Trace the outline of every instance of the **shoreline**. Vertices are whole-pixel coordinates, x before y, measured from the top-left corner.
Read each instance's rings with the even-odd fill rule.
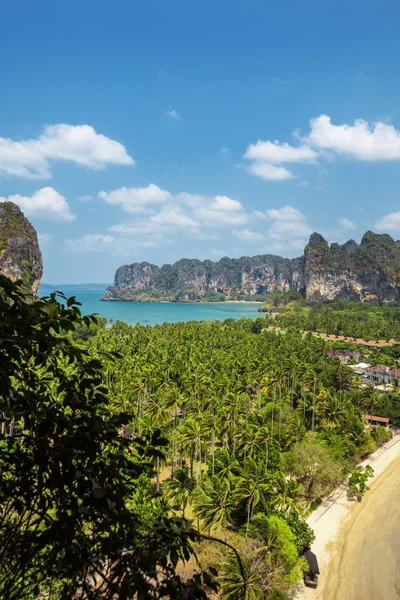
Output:
[[[182,301],[150,299],[149,300],[129,299],[110,299],[101,297],[97,300],[104,302],[113,302],[145,304],[178,304],[200,305],[205,304],[212,305],[235,304],[243,304],[247,305],[254,304],[261,305],[265,303],[261,301],[245,300],[236,300],[210,301],[192,300]]]
[[[374,470],[374,475],[368,482],[369,487],[360,503],[347,499],[347,486],[344,482],[334,490],[308,518],[307,522],[314,531],[316,538],[311,549],[316,554],[321,573],[319,579],[317,589],[307,588],[301,583],[294,598],[301,600],[330,600],[335,597],[336,591],[332,590],[332,585],[339,585],[341,573],[336,564],[341,562],[345,549],[350,552],[348,545],[350,539],[348,529],[354,525],[356,519],[360,519],[360,513],[364,509],[366,516],[375,502],[383,504],[378,488],[383,483],[392,482],[394,477],[398,481],[398,472],[392,473],[390,467],[395,466],[396,459],[400,465],[400,435],[396,435],[359,464],[363,466],[371,465]],[[357,580],[357,571],[362,568],[357,564],[351,579]],[[372,535],[372,545],[379,541]],[[380,516],[373,511],[377,521]],[[358,543],[353,537],[353,545]],[[396,504],[395,497],[390,500]],[[369,600],[366,596],[362,600]],[[400,562],[400,552],[398,558]]]

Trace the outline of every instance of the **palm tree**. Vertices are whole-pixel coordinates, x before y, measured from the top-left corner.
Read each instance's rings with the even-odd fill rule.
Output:
[[[231,486],[232,477],[221,478],[217,475],[212,477],[205,476],[202,481],[201,485],[196,491],[194,498],[194,513],[197,518],[202,520],[205,527],[209,529],[214,526],[219,526],[225,529],[232,524],[231,513],[234,507],[234,502],[232,494],[232,484]]]
[[[164,485],[167,497],[172,500],[175,504],[180,506],[182,510],[182,516],[185,517],[185,511],[188,503],[192,497],[195,486],[195,481],[190,476],[187,468],[183,467],[176,470],[173,477],[165,482]]]
[[[234,491],[234,496],[239,502],[245,500],[247,505],[247,514],[246,535],[247,537],[249,523],[252,517],[254,509],[261,501],[265,501],[269,488],[269,483],[265,471],[264,463],[257,463],[253,458],[247,458],[245,462],[243,476],[239,477],[236,483]]]
[[[220,575],[220,579],[222,586],[222,600],[256,600],[260,598],[266,598],[260,585],[260,578],[258,574],[252,570],[249,556],[241,556],[242,565],[240,565],[235,555],[232,551],[222,566],[222,571]]]

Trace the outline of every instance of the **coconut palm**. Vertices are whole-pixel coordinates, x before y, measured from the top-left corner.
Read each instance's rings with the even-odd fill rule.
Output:
[[[190,476],[187,468],[183,467],[176,470],[172,478],[166,481],[163,486],[165,489],[167,497],[172,500],[175,504],[180,506],[182,511],[182,516],[185,517],[185,511],[188,503],[191,499],[195,488],[195,480]]]

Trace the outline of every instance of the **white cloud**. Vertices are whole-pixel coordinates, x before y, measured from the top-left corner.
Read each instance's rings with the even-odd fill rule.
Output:
[[[114,237],[109,235],[99,234],[87,234],[80,238],[72,239],[66,239],[64,243],[67,251],[75,253],[97,252],[107,250],[109,250],[111,246],[114,241]]]
[[[284,251],[288,249],[297,250],[303,249],[306,243],[307,236],[309,236],[312,231],[306,216],[302,214],[299,210],[290,206],[286,206],[280,209],[272,209],[265,211],[271,223],[266,236],[269,241],[266,250],[275,252]]]
[[[333,151],[339,154],[346,154],[363,161],[392,160],[400,160],[400,132],[391,125],[379,121],[370,126],[367,121],[358,118],[353,124],[333,125],[328,115],[322,115],[310,121],[311,130],[309,135],[302,141],[319,149]]]
[[[393,212],[383,216],[383,217],[376,221],[375,226],[377,230],[386,232],[389,231],[400,231],[400,211],[398,212]]]
[[[6,197],[0,197],[0,202],[7,201],[11,201],[18,205],[27,216],[32,216],[45,219],[59,221],[73,221],[76,217],[71,212],[69,205],[65,197],[51,187],[46,187],[39,190],[29,197],[16,194]]]
[[[252,220],[267,220],[269,219],[268,215],[264,212],[257,210],[256,210],[251,214]]]
[[[282,221],[288,221],[292,222],[305,221],[306,217],[298,210],[290,206],[286,206],[281,209],[271,209],[266,211],[267,215],[271,219]]]
[[[215,196],[215,198],[208,207],[213,210],[232,211],[239,211],[244,209],[241,203],[226,196]]]
[[[111,225],[107,229],[110,235],[115,236],[113,251],[127,252],[128,248],[135,249],[137,244],[142,243],[148,245],[164,245],[172,243],[177,234],[185,238],[203,240],[219,240],[221,236],[218,231],[225,227],[245,225],[248,217],[243,206],[239,201],[223,195],[209,196],[184,192],[175,194],[160,188],[153,183],[145,188],[122,188],[108,192],[101,191],[98,196],[111,204],[119,205],[122,210],[133,213],[131,220]],[[79,245],[80,251],[85,251],[86,238]]]
[[[243,225],[247,223],[247,214],[238,210],[237,212],[222,210],[216,210],[209,207],[195,208],[194,215],[198,220],[207,225],[215,227],[223,227],[227,225]]]
[[[294,178],[294,175],[288,170],[284,167],[263,162],[256,162],[249,166],[248,170],[251,174],[259,177],[265,180],[281,181]]]
[[[153,223],[167,226],[188,228],[198,227],[199,223],[186,214],[179,206],[174,208],[164,210],[155,215],[150,218],[150,223]]]
[[[89,202],[93,200],[95,198],[91,195],[80,195],[82,196],[78,196],[77,199],[78,200],[82,202]]]
[[[285,220],[283,221],[276,221],[270,228],[269,232],[270,236],[276,239],[281,239],[285,237],[294,238],[305,236],[309,235],[312,231],[310,227],[307,223],[303,222],[295,221],[289,221]]]
[[[318,154],[312,149],[306,145],[295,147],[285,143],[258,140],[257,143],[249,145],[244,158],[257,161],[264,161],[268,163],[279,164],[287,162],[295,163],[304,162],[314,162]]]
[[[379,121],[370,125],[367,121],[360,119],[355,120],[353,124],[333,125],[330,116],[323,114],[310,120],[310,133],[302,138],[298,129],[293,132],[294,137],[298,142],[297,147],[284,142],[259,140],[255,143],[249,145],[244,157],[253,162],[247,170],[252,174],[267,180],[281,181],[294,178],[294,174],[283,166],[286,163],[302,163],[317,164],[317,159],[324,159],[331,160],[335,155],[343,155],[363,161],[400,160],[400,132],[392,125]],[[307,181],[301,181],[298,185],[302,187],[310,187]],[[317,191],[321,186],[312,186]],[[325,172],[321,168],[320,175]]]
[[[134,165],[134,160],[128,154],[124,146],[120,143],[101,134],[97,134],[94,128],[88,125],[81,125],[75,126],[62,123],[45,127],[42,134],[37,138],[28,140],[16,141],[5,138],[0,138],[0,173],[26,178],[43,179],[50,179],[50,160],[61,160],[70,161],[96,170],[101,169],[110,164],[127,165]]]
[[[178,120],[180,119],[180,114],[174,109],[172,109],[171,107],[166,111],[166,115],[173,119]]]
[[[259,241],[264,239],[264,236],[260,233],[251,231],[247,229],[243,229],[241,230],[234,230],[233,233],[239,240],[247,242]]]
[[[132,253],[136,253],[148,248],[158,246],[158,241],[151,238],[144,240],[140,240],[124,237],[117,237],[105,234],[88,234],[78,238],[64,240],[64,250],[69,253],[80,254],[108,252],[106,253],[121,256],[132,256]]]
[[[184,193],[180,193],[173,197],[176,202],[183,204],[192,210],[192,217],[197,221],[205,225],[215,227],[223,227],[229,225],[244,225],[247,221],[247,215],[244,211],[243,205],[238,201],[226,196],[218,195],[214,197]]]
[[[358,228],[357,227],[352,221],[345,217],[341,217],[343,218],[339,218],[338,221],[342,228],[348,230],[355,230]]]
[[[120,205],[122,210],[133,213],[143,212],[150,207],[164,203],[171,198],[171,194],[167,191],[160,188],[156,185],[151,183],[151,184],[144,188],[136,187],[128,188],[124,187],[108,192],[103,191],[99,192],[98,196],[110,204]]]
[[[228,148],[224,146],[223,145],[220,149],[220,152],[223,154],[228,154],[230,152],[229,148]]]

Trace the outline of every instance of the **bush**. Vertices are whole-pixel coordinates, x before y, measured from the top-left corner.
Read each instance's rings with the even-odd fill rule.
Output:
[[[352,473],[349,479],[348,486],[348,494],[351,498],[355,496],[360,502],[367,488],[367,482],[368,478],[372,477],[374,472],[371,466],[367,465],[366,467],[358,466]]]

